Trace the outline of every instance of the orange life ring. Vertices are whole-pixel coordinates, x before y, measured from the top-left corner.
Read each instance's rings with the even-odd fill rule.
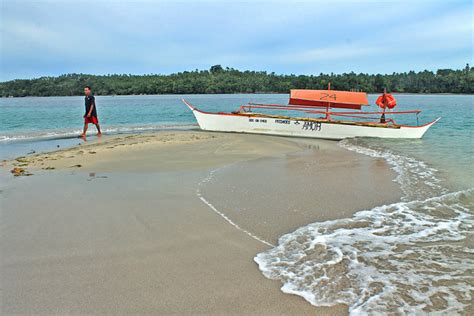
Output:
[[[385,93],[377,98],[376,103],[379,107],[383,109],[386,108],[392,109],[393,108],[397,105],[396,99],[390,94]]]

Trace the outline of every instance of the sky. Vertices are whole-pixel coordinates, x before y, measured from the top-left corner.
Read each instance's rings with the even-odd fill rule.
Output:
[[[473,39],[474,11],[473,1],[404,0],[398,1],[328,1],[222,1],[168,1],[42,0],[0,0],[0,81],[75,73],[104,74],[166,74],[197,69],[207,69],[216,64],[241,70],[255,70],[273,72],[280,74],[307,74],[356,72],[371,73],[385,73],[428,70],[447,68],[461,69],[468,63],[473,64]]]

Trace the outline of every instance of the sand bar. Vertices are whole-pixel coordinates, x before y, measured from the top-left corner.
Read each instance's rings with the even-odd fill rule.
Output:
[[[346,314],[348,309],[344,305],[317,309],[299,297],[284,294],[279,290],[280,284],[264,278],[253,261],[254,255],[270,247],[235,228],[199,199],[197,191],[240,227],[275,245],[279,236],[311,222],[349,216],[355,211],[398,200],[400,194],[397,185],[391,181],[395,175],[384,162],[349,152],[328,141],[304,140],[266,136],[212,133],[185,131],[109,137],[102,140],[51,153],[34,155],[3,163],[4,174],[14,167],[25,168],[32,176],[9,177],[1,191],[2,314],[21,313],[107,313],[302,314]],[[213,172],[212,181],[203,182]]]

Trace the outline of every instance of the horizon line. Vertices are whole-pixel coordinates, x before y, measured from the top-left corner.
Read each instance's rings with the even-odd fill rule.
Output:
[[[434,69],[414,70],[386,73],[372,73],[356,72],[352,71],[348,72],[337,72],[325,73],[321,72],[316,74],[307,74],[285,73],[277,73],[273,71],[263,70],[242,70],[231,67],[224,67],[218,64],[212,66],[207,69],[200,69],[196,68],[192,70],[188,70],[166,73],[134,73],[136,74],[128,73],[110,73],[104,74],[82,73],[73,72],[56,75],[46,75],[38,77],[24,78],[17,78],[1,81],[0,82],[1,84],[19,80],[37,80],[45,78],[57,78],[62,76],[73,75],[106,76],[167,76],[189,72],[203,72],[207,71],[210,72],[211,68],[215,66],[221,66],[223,71],[235,70],[241,72],[264,72],[268,74],[274,74],[278,76],[316,76],[325,75],[334,76],[347,74],[366,75],[380,75],[384,76],[398,74],[411,73],[409,72],[419,73],[427,71],[435,73],[440,70],[462,70],[469,66],[472,68],[467,61],[463,67],[457,68],[440,68]]]

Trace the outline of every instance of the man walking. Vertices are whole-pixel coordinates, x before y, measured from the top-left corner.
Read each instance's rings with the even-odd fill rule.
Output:
[[[81,137],[85,138],[89,123],[93,123],[96,126],[97,130],[97,136],[101,136],[101,132],[98,120],[97,115],[95,100],[94,96],[91,93],[91,89],[88,85],[84,88],[85,98],[85,105],[84,126],[83,132],[81,136]]]

